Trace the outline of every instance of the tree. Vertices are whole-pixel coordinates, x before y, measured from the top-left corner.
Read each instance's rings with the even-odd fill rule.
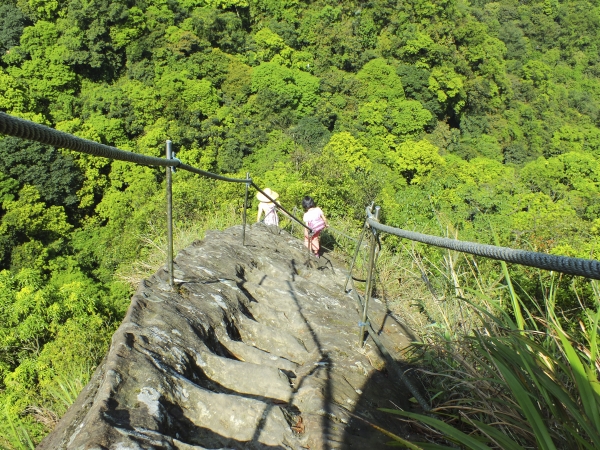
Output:
[[[386,63],[384,59],[380,58],[367,62],[355,77],[363,82],[365,86],[361,93],[368,101],[389,100],[387,101],[399,100],[403,100],[405,96],[401,79],[393,68]]]
[[[405,179],[408,184],[419,184],[425,181],[427,175],[435,168],[444,164],[444,161],[439,154],[439,150],[429,142],[425,140],[422,140],[417,142],[411,141],[404,142],[398,146],[395,152],[395,169],[399,171]]]
[[[327,144],[330,138],[331,134],[327,128],[316,118],[311,116],[301,118],[297,125],[290,130],[290,134],[296,142],[312,152],[317,151]]]
[[[295,69],[287,68],[272,62],[261,64],[253,70],[252,77],[252,88],[254,92],[264,92],[268,94],[270,92],[278,96],[278,100],[282,102],[281,106],[289,106],[297,110],[300,116],[304,116],[310,114],[314,108],[318,98],[319,86],[319,79],[311,74]]]
[[[301,178],[307,180],[308,184],[305,189],[317,198],[325,210],[335,211],[339,215],[343,210],[350,216],[363,215],[365,203],[374,199],[377,189],[377,181],[371,175],[373,164],[368,157],[368,149],[357,139],[348,132],[341,132],[332,135],[328,143],[323,149],[322,153],[307,159],[300,167]]]
[[[432,70],[429,80],[429,89],[436,95],[439,102],[446,105],[448,109],[454,112],[454,114],[459,114],[466,104],[466,95],[464,83],[464,77],[456,73],[452,67],[445,65],[446,66],[437,67]]]
[[[76,192],[81,188],[83,180],[82,174],[74,163],[71,157],[63,155],[54,148],[49,146],[12,137],[6,137],[0,140],[0,172],[18,182],[20,188],[26,185],[36,186],[43,199],[48,205],[63,206],[72,214],[76,211],[79,200]]]
[[[401,78],[402,85],[404,89],[407,98],[419,101],[425,108],[431,112],[434,117],[443,118],[443,110],[434,93],[429,90],[429,83],[430,71],[412,65],[404,64],[399,64],[396,71]]]
[[[26,184],[18,193],[18,198],[14,200],[8,200],[3,203],[4,214],[0,226],[0,236],[6,237],[1,240],[4,245],[1,264],[5,268],[9,266],[15,268],[27,267],[44,268],[49,259],[62,252],[61,244],[62,240],[72,229],[72,225],[68,223],[66,214],[61,206],[48,206],[43,202],[37,188]]]
[[[546,159],[542,157],[527,164],[521,171],[521,177],[532,192],[542,192],[554,201],[567,200],[571,208],[577,211],[580,216],[593,221],[598,205],[598,198],[600,194],[600,162],[592,155],[579,152],[572,152]]]
[[[14,77],[8,74],[0,67],[0,91],[4,93],[0,98],[0,108],[12,113],[15,114],[21,113],[30,109],[29,99],[26,92],[27,90],[25,86]]]
[[[25,15],[16,6],[9,4],[0,5],[0,54],[4,54],[11,48],[19,44],[19,40],[26,25],[28,25],[28,21]]]

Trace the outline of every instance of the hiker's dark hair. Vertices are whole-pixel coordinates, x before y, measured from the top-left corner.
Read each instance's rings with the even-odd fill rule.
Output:
[[[302,205],[305,212],[309,210],[310,208],[314,208],[316,205],[312,197],[308,196],[306,196],[303,198]]]

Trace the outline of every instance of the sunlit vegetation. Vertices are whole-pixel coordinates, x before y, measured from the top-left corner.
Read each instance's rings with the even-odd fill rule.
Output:
[[[361,229],[365,205],[376,200],[386,223],[437,235],[586,258],[597,258],[600,238],[600,5],[595,0],[471,0],[424,0],[355,2],[255,0],[5,0],[0,7],[0,110],[89,139],[144,154],[163,156],[165,139],[171,139],[180,160],[206,170],[243,177],[249,172],[257,184],[276,189],[284,206],[292,208],[307,194],[313,195],[333,224],[344,219],[344,230]],[[133,281],[161,265],[160,244],[165,231],[164,170],[111,161],[2,136],[0,148],[0,447],[28,448],[40,441],[106,351],[110,337],[126,311]],[[174,176],[174,213],[182,244],[191,238],[189,231],[241,222],[242,187],[203,180],[179,171]],[[555,292],[556,306],[566,314],[565,333],[578,336],[572,329],[595,305],[589,284],[577,280],[577,295],[562,282]],[[496,263],[462,264],[461,287],[506,286],[506,279]],[[511,267],[511,275],[528,309],[545,302],[536,271]],[[440,267],[451,267],[453,259],[439,251],[418,247],[413,254]],[[397,240],[388,237],[385,245],[399,249]]]

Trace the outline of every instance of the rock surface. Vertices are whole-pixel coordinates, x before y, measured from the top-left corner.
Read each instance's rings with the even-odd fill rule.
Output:
[[[409,408],[408,394],[400,382],[387,374],[384,361],[370,339],[362,350],[357,345],[359,315],[354,297],[344,292],[346,269],[329,255],[310,259],[301,242],[284,231],[258,224],[246,229],[246,246],[242,246],[240,225],[221,232],[214,231],[179,253],[175,260],[175,290],[171,290],[164,269],[142,282],[102,364],[54,431],[40,444],[39,449],[309,449],[381,449],[390,439],[348,414],[352,413],[403,436],[402,423],[391,415],[379,412],[376,408]],[[381,302],[372,301],[371,318],[387,348],[393,352],[409,344],[402,326],[390,318]]]

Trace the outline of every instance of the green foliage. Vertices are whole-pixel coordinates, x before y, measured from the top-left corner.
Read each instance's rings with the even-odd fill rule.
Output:
[[[276,63],[268,62],[270,63],[263,63],[254,69],[252,75],[252,87],[254,92],[258,92],[264,95],[276,95],[279,107],[289,106],[297,110],[300,116],[307,115],[312,112],[317,99],[319,87],[319,79],[311,74],[295,69],[289,69]]]
[[[341,170],[350,172],[365,171],[370,171],[371,164],[367,157],[367,149],[363,146],[349,133],[343,132],[332,136],[329,142],[323,150],[323,156],[332,159],[337,160]]]
[[[438,149],[426,140],[416,142],[408,141],[400,145],[397,149],[394,160],[394,169],[401,173],[409,184],[416,184],[423,183],[426,176],[435,168],[444,166],[444,160],[438,155]]]
[[[5,239],[3,243],[2,265],[6,268],[10,266],[16,268],[27,267],[44,268],[50,259],[60,253],[60,248],[66,235],[71,231],[72,225],[68,223],[66,214],[61,206],[48,206],[42,201],[38,190],[34,186],[25,185],[19,192],[18,199],[5,201],[2,206],[5,211],[0,224],[0,233]]]
[[[4,95],[0,99],[0,107],[8,112],[17,113],[24,111],[30,103],[24,86],[14,77],[8,74],[0,67],[0,87]]]
[[[2,417],[2,421],[0,425],[0,431],[3,431],[0,435],[0,444],[9,448],[12,448],[22,450],[33,450],[35,446],[31,439],[29,432],[27,431],[26,424],[17,416],[13,415],[6,407],[4,412],[0,412],[0,417]]]
[[[0,53],[4,53],[13,47],[19,44],[19,40],[24,29],[27,23],[27,18],[17,7],[9,3],[0,6]]]
[[[496,301],[481,292],[478,299],[467,305],[479,316],[485,333],[478,332],[452,340],[444,339],[442,352],[447,355],[446,370],[452,380],[456,375],[470,386],[467,398],[461,399],[458,393],[453,400],[447,399],[444,391],[439,391],[438,405],[435,409],[439,418],[389,409],[385,410],[429,425],[438,439],[470,449],[502,448],[507,449],[534,447],[547,449],[564,448],[592,449],[600,444],[598,429],[600,422],[600,388],[598,384],[597,349],[598,318],[600,314],[600,304],[596,296],[594,308],[583,312],[586,324],[579,331],[567,332],[558,317],[553,290],[556,286],[550,285],[546,306],[537,305],[537,311],[528,311],[527,331],[516,332],[517,326]],[[435,380],[436,389],[447,389],[445,380]],[[434,448],[451,448],[444,445],[438,445]],[[532,331],[541,329],[545,331],[537,333]]]
[[[413,65],[405,64],[400,64],[397,69],[397,73],[401,77],[401,81],[407,98],[417,100],[428,110],[435,116],[442,116],[442,108],[436,97],[429,89],[429,81],[430,73],[428,70],[417,67]]]
[[[0,330],[0,352],[3,362],[0,375],[0,384],[3,390],[0,401],[8,416],[37,434],[42,430],[15,417],[14,412],[21,411],[30,405],[40,405],[62,414],[68,405],[60,405],[53,394],[62,385],[71,383],[74,367],[89,367],[99,362],[108,346],[110,335],[116,324],[115,320],[121,312],[110,307],[102,298],[102,289],[79,271],[63,272],[56,271],[47,283],[38,270],[22,269],[15,275],[5,270],[0,273],[0,282],[3,294],[0,300],[0,314],[2,326]],[[77,392],[72,385],[70,391],[71,401],[88,379],[84,379],[83,383],[78,383]],[[19,436],[28,436],[24,431],[17,429]]]
[[[58,205],[73,209],[78,203],[77,191],[81,188],[82,180],[81,174],[69,156],[64,156],[55,149],[51,147],[36,143],[32,143],[11,137],[7,137],[0,140],[0,172],[18,182],[19,188],[27,184],[37,187],[45,202],[51,205]]]
[[[451,107],[455,114],[459,114],[466,104],[465,96],[466,97],[464,78],[455,72],[454,69],[448,66],[441,66],[433,69],[429,81],[429,88],[437,97],[438,101],[442,104],[446,104]]]
[[[404,91],[402,86],[402,82],[400,78],[392,67],[388,65],[384,59],[374,59],[366,64],[357,74],[357,78],[365,84],[364,90],[361,90],[368,101],[375,101],[386,100],[391,101],[404,99]]]
[[[290,130],[290,133],[296,143],[311,151],[316,151],[321,149],[329,140],[331,135],[329,131],[317,118],[310,116],[306,116],[299,120],[298,125]]]
[[[600,17],[597,2],[532,0],[527,2],[475,0],[471,2],[410,0],[394,4],[382,0],[362,4],[260,0],[90,1],[74,0],[11,0],[0,6],[0,110],[105,144],[153,156],[163,156],[165,139],[171,139],[182,161],[215,172],[250,176],[278,191],[286,207],[298,206],[304,194],[314,195],[329,217],[362,222],[365,204],[377,200],[388,223],[435,234],[459,234],[466,239],[489,243],[491,224],[501,245],[594,258],[600,241],[599,223],[600,99]],[[45,434],[41,416],[23,411],[36,403],[54,411],[64,411],[50,393],[65,392],[67,366],[93,368],[113,325],[123,315],[130,289],[115,279],[115,271],[126,271],[137,259],[151,258],[164,228],[164,170],[131,165],[5,137],[0,142],[0,265],[14,277],[31,270],[40,275],[35,289],[42,305],[61,304],[60,289],[75,290],[74,301],[93,284],[102,297],[93,297],[94,311],[66,313],[62,308],[52,331],[45,316],[29,324],[44,345],[21,358],[16,346],[5,349],[0,362],[4,375],[13,377],[15,393],[0,394],[0,412],[6,406],[13,427],[3,429],[15,439],[0,446],[27,447]],[[224,224],[234,222],[242,201],[239,186],[224,186],[177,171],[175,178],[175,215],[183,228],[197,231],[218,207]],[[535,300],[542,294],[525,268],[514,274],[516,293],[530,292]],[[564,305],[579,305],[574,295],[560,289],[556,300]],[[493,279],[502,275],[496,266],[481,263],[477,270]],[[431,248],[422,254],[443,266],[449,259]],[[67,341],[69,333],[83,337],[76,343]],[[74,288],[69,273],[83,284]],[[54,356],[64,346],[64,360]]]

